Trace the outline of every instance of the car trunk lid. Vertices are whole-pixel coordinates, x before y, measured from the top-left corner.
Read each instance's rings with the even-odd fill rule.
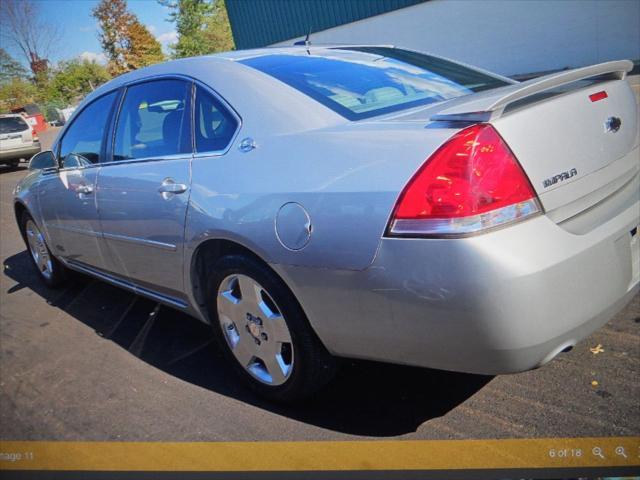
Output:
[[[632,62],[617,61],[555,74],[495,90],[448,102],[444,108],[430,118],[437,122],[463,123],[490,122],[508,144],[530,179],[546,212],[559,222],[593,206],[625,184],[625,180],[633,177],[638,170],[637,154],[638,140],[638,116],[634,94],[625,79],[626,72],[632,68]]]

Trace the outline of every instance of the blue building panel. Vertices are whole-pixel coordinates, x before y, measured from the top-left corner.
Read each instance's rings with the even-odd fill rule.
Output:
[[[313,32],[320,31],[366,18],[424,2],[429,0],[225,0],[236,48],[241,49],[256,48],[280,42],[289,39],[306,35],[309,31]]]

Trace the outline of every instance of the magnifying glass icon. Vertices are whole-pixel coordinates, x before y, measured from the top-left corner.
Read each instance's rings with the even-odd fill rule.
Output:
[[[592,450],[592,454],[601,458],[603,459],[606,457],[604,457],[602,449],[599,447],[594,447]]]
[[[619,446],[615,449],[615,453],[620,456],[623,456],[624,458],[628,458],[625,451],[624,447],[620,446]]]

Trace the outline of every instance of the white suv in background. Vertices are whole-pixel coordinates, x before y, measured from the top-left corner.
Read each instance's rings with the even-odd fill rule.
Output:
[[[18,166],[21,158],[28,159],[35,154],[41,151],[41,147],[38,137],[27,122],[21,115],[15,114],[4,114],[0,116],[0,165],[8,165],[14,168]]]

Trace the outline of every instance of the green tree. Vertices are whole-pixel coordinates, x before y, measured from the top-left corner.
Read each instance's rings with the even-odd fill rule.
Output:
[[[100,26],[99,38],[103,50],[109,61],[107,68],[110,74],[115,76],[138,68],[163,61],[164,57],[159,43],[133,13],[127,10],[127,0],[103,0],[93,9],[92,14],[98,21]]]
[[[159,0],[160,3],[170,9],[169,21],[175,22],[178,35],[178,39],[177,43],[171,46],[174,53],[174,57],[179,58],[202,55],[208,53],[208,49],[205,42],[204,31],[206,24],[206,20],[210,13],[211,9],[211,5],[204,0]]]
[[[66,61],[59,63],[52,73],[51,77],[46,85],[42,101],[46,103],[53,103],[63,105],[67,105],[78,102],[80,99],[111,78],[106,68],[98,63],[87,60],[75,59],[74,60]]]
[[[97,87],[111,78],[106,68],[98,63],[79,58],[68,61],[64,61],[49,69],[49,75],[41,77],[37,83],[33,80],[28,80],[24,78],[16,77],[0,84],[0,111],[6,111],[13,107],[30,103],[37,103],[45,113],[48,119],[54,118],[55,108],[62,108],[78,102]]]
[[[28,75],[27,70],[6,51],[2,48],[0,48],[0,84],[3,84],[15,78],[22,79],[26,79]]]
[[[212,15],[207,19],[207,23],[205,31],[205,37],[207,44],[212,48],[209,53],[213,53],[234,50],[235,46],[225,3],[223,0],[218,0],[213,3]]]
[[[163,5],[170,8],[169,21],[175,23],[178,36],[178,42],[172,46],[174,58],[178,58],[202,55],[223,51],[232,50],[234,45],[225,4],[222,0],[157,0]]]
[[[7,111],[14,107],[26,104],[27,103],[34,103],[38,98],[38,90],[32,82],[21,78],[14,77],[8,81],[1,84],[0,87],[0,111]]]

